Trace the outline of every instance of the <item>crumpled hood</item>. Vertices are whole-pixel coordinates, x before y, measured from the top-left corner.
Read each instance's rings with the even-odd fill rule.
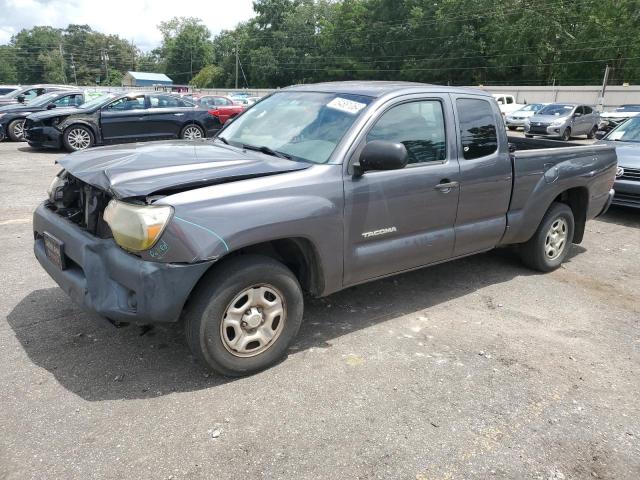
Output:
[[[72,175],[89,184],[109,192],[117,198],[144,196],[154,193],[192,187],[197,187],[299,170],[308,168],[310,164],[269,156],[256,152],[243,150],[233,147],[214,143],[210,140],[193,141],[185,140],[175,140],[136,144],[128,144],[109,147],[94,148],[74,153],[63,158],[57,162]]]
[[[79,107],[65,107],[61,108],[54,108],[50,110],[46,110],[34,113],[30,115],[30,119],[35,120],[42,120],[42,119],[55,117],[74,114],[83,113],[83,112],[87,114],[88,110],[77,108]]]

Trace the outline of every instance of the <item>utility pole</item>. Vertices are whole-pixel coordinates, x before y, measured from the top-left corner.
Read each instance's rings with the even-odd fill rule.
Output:
[[[73,73],[75,85],[77,86],[77,77],[75,64],[74,59],[74,55],[72,54],[70,54],[71,58],[71,68]]]
[[[106,77],[106,84],[110,83],[109,82],[108,59],[109,60],[108,50],[106,48],[102,48],[104,49],[101,49],[101,58],[103,62],[105,67]]]
[[[190,48],[190,79],[193,79],[193,56],[192,45]]]
[[[236,62],[235,73],[235,89],[238,89],[238,83],[239,63],[239,43],[238,38],[236,38],[235,57]]]
[[[605,70],[602,87],[598,103],[599,107],[600,105],[600,110],[602,111],[604,107],[604,98],[609,76],[610,71],[610,67],[607,63]]]
[[[65,85],[67,82],[65,69],[63,53],[62,44],[59,44],[60,60],[61,64],[61,68],[64,81]]]

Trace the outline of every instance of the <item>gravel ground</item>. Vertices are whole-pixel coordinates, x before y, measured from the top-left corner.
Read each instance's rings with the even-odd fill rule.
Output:
[[[589,223],[584,243],[573,248],[565,267],[544,276],[523,268],[511,251],[506,249],[364,285],[307,304],[304,326],[287,359],[270,370],[248,378],[229,380],[206,372],[189,354],[179,325],[146,331],[134,326],[118,329],[75,306],[44,272],[33,257],[30,215],[57,169],[54,162],[61,154],[33,151],[24,144],[0,143],[0,251],[2,296],[0,300],[0,457],[0,479],[319,479],[640,479],[640,330],[640,212],[613,208],[605,217]]]

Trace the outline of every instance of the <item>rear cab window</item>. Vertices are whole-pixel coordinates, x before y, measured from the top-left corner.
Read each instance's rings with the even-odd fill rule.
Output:
[[[489,101],[484,99],[458,98],[456,101],[456,106],[460,128],[460,136],[462,151],[462,155],[465,160],[471,160],[487,156],[495,153],[498,149],[498,143],[496,122],[493,109]]]

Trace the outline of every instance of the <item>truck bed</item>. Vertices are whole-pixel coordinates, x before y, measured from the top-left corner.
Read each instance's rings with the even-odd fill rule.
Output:
[[[511,155],[513,176],[513,185],[507,220],[507,229],[502,243],[520,243],[530,238],[550,203],[561,194],[573,196],[575,202],[584,203],[586,214],[585,220],[597,216],[604,199],[612,187],[617,163],[615,148],[604,144],[583,145],[552,140],[509,137],[509,143],[516,147]],[[576,244],[582,239],[582,232],[576,231]]]

